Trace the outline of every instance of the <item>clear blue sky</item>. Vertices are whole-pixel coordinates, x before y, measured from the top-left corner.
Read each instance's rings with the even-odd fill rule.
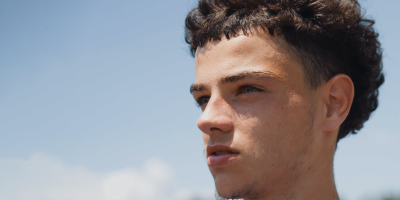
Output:
[[[195,196],[213,196],[213,181],[205,162],[201,134],[195,125],[200,112],[189,92],[189,87],[194,79],[194,62],[184,41],[184,18],[194,4],[193,0],[155,1],[126,1],[78,0],[62,1],[40,0],[36,1],[10,0],[0,0],[0,199],[42,200],[73,199],[97,200],[106,199],[182,199]],[[355,200],[391,192],[400,193],[400,116],[400,88],[399,14],[400,0],[365,0],[361,3],[366,9],[368,15],[375,19],[384,51],[384,67],[386,81],[381,90],[379,107],[359,135],[351,136],[341,141],[335,159],[335,176],[339,192],[344,199]]]

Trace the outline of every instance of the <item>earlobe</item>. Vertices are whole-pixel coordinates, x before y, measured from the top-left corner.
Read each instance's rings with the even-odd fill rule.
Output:
[[[339,128],[340,126],[346,118],[350,110],[354,96],[354,88],[352,80],[348,76],[343,74],[340,74],[333,77],[325,84],[324,88],[326,97],[325,96],[326,102],[326,112],[324,121],[323,126],[324,131],[333,131]]]

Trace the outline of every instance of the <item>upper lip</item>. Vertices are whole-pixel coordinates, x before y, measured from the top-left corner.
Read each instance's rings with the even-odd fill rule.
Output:
[[[207,154],[207,158],[208,157],[215,154],[217,152],[227,151],[232,152],[235,154],[239,154],[239,151],[233,148],[226,145],[218,144],[213,145],[207,146],[206,150]]]

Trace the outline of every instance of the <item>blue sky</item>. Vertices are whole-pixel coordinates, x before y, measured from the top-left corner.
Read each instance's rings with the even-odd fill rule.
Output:
[[[157,1],[113,1],[91,0],[52,1],[48,0],[28,1],[0,0],[0,199],[86,199],[183,199],[195,196],[212,196],[214,188],[212,178],[205,163],[201,134],[195,125],[200,112],[189,92],[189,87],[194,79],[194,62],[184,41],[184,18],[194,4],[193,0]],[[384,50],[384,69],[387,79],[380,92],[380,106],[358,135],[351,136],[341,141],[335,158],[335,175],[339,193],[344,199],[353,200],[365,199],[382,194],[400,192],[400,160],[398,156],[400,152],[400,116],[399,93],[400,59],[398,34],[400,30],[398,23],[400,2],[395,0],[366,0],[361,2],[367,11],[367,15],[376,19],[376,25]]]

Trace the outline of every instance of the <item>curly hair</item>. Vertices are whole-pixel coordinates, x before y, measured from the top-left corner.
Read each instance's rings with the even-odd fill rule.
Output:
[[[378,89],[384,81],[384,76],[382,72],[382,51],[378,38],[378,34],[373,27],[374,21],[365,17],[357,0],[199,0],[197,7],[190,11],[186,18],[185,25],[185,40],[189,44],[192,56],[195,56],[197,47],[203,47],[206,43],[226,37],[228,39],[242,34],[249,35],[255,29],[267,30],[273,36],[282,37],[287,44],[288,51],[296,57],[303,67],[306,82],[314,89],[338,74],[346,74],[352,79],[355,91],[354,99],[349,114],[340,127],[337,141],[348,135],[350,132],[354,134],[363,127],[364,122],[368,120],[371,114],[378,107]]]

